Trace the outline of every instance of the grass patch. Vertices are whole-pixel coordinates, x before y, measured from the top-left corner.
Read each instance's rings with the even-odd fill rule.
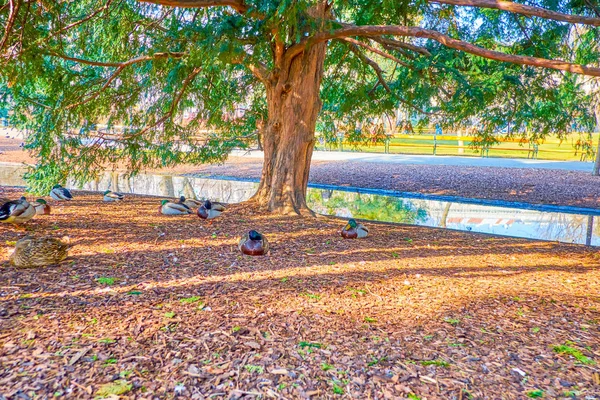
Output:
[[[445,317],[444,322],[451,324],[449,325],[457,326],[460,322],[460,320],[459,319],[451,318],[446,318]]]
[[[324,371],[328,371],[333,369],[334,367],[333,365],[325,363],[322,363],[321,365],[321,369]]]
[[[562,354],[569,355],[573,357],[582,364],[587,365],[594,365],[595,361],[590,358],[583,355],[578,349],[571,346],[575,343],[568,341],[563,345],[559,345],[553,346],[553,351],[558,354]]]
[[[201,299],[201,297],[197,296],[191,296],[193,297],[183,298],[179,300],[181,304],[189,304],[200,301]]]
[[[124,380],[117,380],[117,381],[110,383],[105,384],[100,386],[95,395],[99,397],[119,396],[127,393],[133,389],[133,385]]]
[[[301,293],[300,296],[304,296],[313,300],[317,300],[318,302],[321,298],[321,296],[316,294],[308,293]]]
[[[535,390],[528,391],[526,394],[528,398],[543,398],[544,396],[544,391],[539,389]]]
[[[251,373],[255,373],[262,374],[264,371],[264,367],[255,365],[245,365],[245,369],[249,372]]]
[[[364,321],[367,323],[376,323],[377,321],[377,319],[369,317],[364,317]]]
[[[450,364],[447,362],[443,360],[438,360],[440,359],[436,360],[431,360],[421,361],[420,364],[424,366],[428,366],[432,365],[440,367],[445,367],[443,368],[449,367]]]
[[[299,347],[302,348],[318,348],[320,349],[325,347],[323,344],[315,342],[310,342],[303,341],[299,342]]]
[[[96,278],[96,282],[100,284],[110,286],[114,284],[115,282],[115,278],[109,277],[98,277],[100,278]]]

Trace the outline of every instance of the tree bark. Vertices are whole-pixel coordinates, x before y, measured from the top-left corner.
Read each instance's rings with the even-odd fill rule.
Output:
[[[311,46],[303,52],[283,63],[282,68],[273,72],[265,83],[268,109],[268,118],[263,134],[264,163],[261,180],[257,193],[250,199],[271,212],[285,214],[313,214],[306,204],[306,193],[311,159],[315,142],[315,133],[316,121],[322,105],[319,94],[327,43],[323,42]]]

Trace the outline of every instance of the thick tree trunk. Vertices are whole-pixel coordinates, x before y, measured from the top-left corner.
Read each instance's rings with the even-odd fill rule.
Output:
[[[316,121],[322,105],[319,94],[326,48],[326,43],[320,43],[311,47],[284,65],[286,66],[272,75],[266,85],[268,112],[268,120],[263,131],[264,164],[259,188],[252,200],[272,212],[286,214],[312,214],[306,203],[306,192],[310,166],[315,140],[315,131]]]

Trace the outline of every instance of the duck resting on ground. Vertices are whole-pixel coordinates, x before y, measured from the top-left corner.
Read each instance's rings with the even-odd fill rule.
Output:
[[[184,204],[191,209],[196,209],[200,207],[203,203],[203,201],[192,199],[186,199],[185,196],[180,196],[179,200],[179,204]]]
[[[209,220],[218,217],[226,209],[223,205],[219,203],[214,203],[207,199],[197,210],[197,214],[200,218]]]
[[[19,200],[9,201],[4,203],[0,208],[0,222],[11,223],[18,224],[26,222],[32,218],[36,215],[36,209],[27,201],[25,197],[21,197]]]
[[[44,199],[37,199],[33,204],[34,207],[37,215],[49,215],[51,211],[50,207]]]
[[[73,197],[71,193],[68,189],[62,187],[62,186],[58,184],[53,187],[53,188],[50,192],[50,197],[55,200],[58,201],[68,201],[72,200]]]
[[[71,245],[54,238],[50,237],[35,238],[28,236],[19,240],[16,244],[15,249],[9,260],[11,264],[19,268],[23,268],[38,267],[57,264],[64,260],[68,255],[68,250]]]
[[[168,200],[162,200],[161,205],[159,209],[163,215],[187,215],[192,213],[192,211],[189,207],[184,204],[177,203],[171,202]]]
[[[341,236],[348,239],[363,238],[367,237],[368,233],[368,229],[361,224],[356,222],[354,219],[350,219],[341,231]]]
[[[261,234],[254,230],[251,230],[245,235],[241,238],[239,242],[238,247],[243,254],[254,256],[263,255],[267,253],[269,249],[269,245],[268,241],[265,236]]]
[[[106,190],[103,194],[103,201],[108,202],[112,202],[121,201],[124,199],[124,195],[120,193],[111,191],[112,190]]]

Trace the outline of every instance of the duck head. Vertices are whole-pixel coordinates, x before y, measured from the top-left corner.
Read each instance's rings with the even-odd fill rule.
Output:
[[[253,240],[258,241],[262,240],[262,235],[256,231],[255,230],[251,230],[250,232],[249,230],[249,234],[248,236],[250,240]]]

